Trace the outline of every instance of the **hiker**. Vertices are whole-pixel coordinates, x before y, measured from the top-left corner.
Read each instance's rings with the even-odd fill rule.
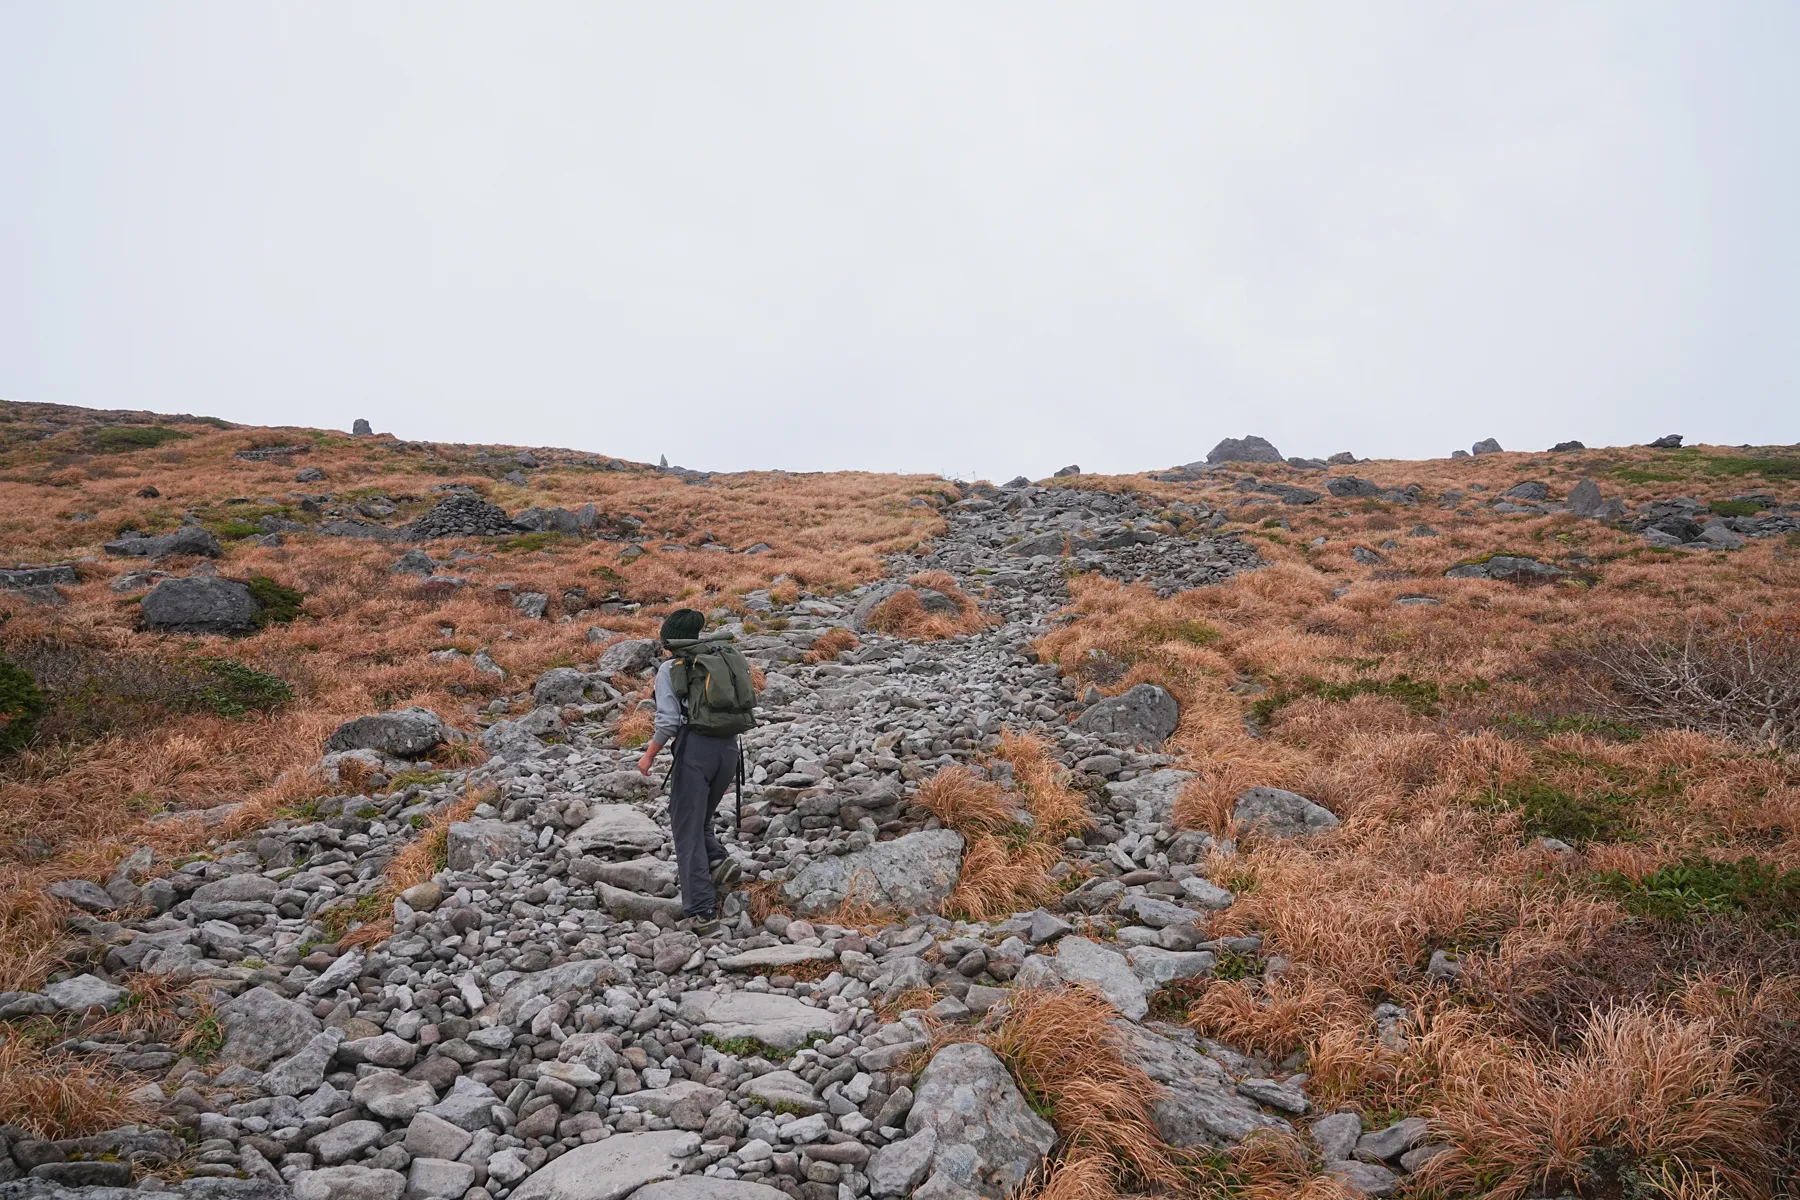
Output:
[[[669,812],[676,853],[683,918],[677,927],[710,934],[716,926],[720,890],[728,891],[743,873],[713,832],[713,820],[720,801],[736,779],[741,803],[743,761],[736,736],[754,726],[754,690],[748,662],[729,644],[729,636],[701,639],[705,618],[699,611],[682,607],[665,618],[659,636],[667,657],[659,666],[654,683],[655,714],[652,737],[637,766],[647,776],[659,751],[671,742]]]

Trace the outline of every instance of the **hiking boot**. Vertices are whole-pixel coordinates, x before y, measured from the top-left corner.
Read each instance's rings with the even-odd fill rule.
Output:
[[[742,867],[732,858],[728,856],[711,865],[709,876],[717,889],[728,890],[743,878]]]
[[[685,916],[677,922],[675,927],[677,931],[693,933],[703,938],[716,935],[719,930],[719,920],[715,912]]]

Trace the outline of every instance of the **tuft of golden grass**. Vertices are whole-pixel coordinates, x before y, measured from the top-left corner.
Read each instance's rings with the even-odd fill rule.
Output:
[[[962,591],[954,577],[943,571],[928,571],[909,576],[908,587],[901,588],[868,613],[867,623],[870,628],[896,636],[921,640],[938,640],[976,632],[992,624],[993,619],[981,611],[976,601]],[[917,589],[923,588],[939,593],[953,602],[958,610],[955,614],[928,612]]]
[[[835,660],[841,652],[855,649],[860,645],[860,641],[852,631],[846,628],[836,627],[827,630],[818,637],[803,656],[803,661],[813,664]]]
[[[1033,839],[1013,846],[996,834],[979,834],[965,844],[958,884],[944,904],[944,912],[975,921],[988,921],[1040,905],[1058,896],[1060,889],[1047,872],[1061,857],[1055,848]]]
[[[654,714],[650,711],[633,708],[621,717],[615,730],[615,737],[619,744],[626,746],[637,746],[647,744],[654,730]]]
[[[1034,832],[1040,837],[1061,838],[1078,834],[1095,824],[1082,794],[1066,785],[1066,771],[1055,757],[1051,747],[1043,739],[1003,729],[995,756],[1013,765],[1015,779],[1026,798],[1026,806],[1034,818]]]
[[[24,1037],[13,1035],[0,1042],[0,1123],[17,1125],[39,1138],[54,1139],[82,1136],[153,1119],[150,1107],[127,1098],[126,1091],[140,1082],[83,1059],[39,1050]]]
[[[1008,827],[1014,823],[1014,813],[1017,807],[1014,797],[998,785],[979,777],[967,766],[951,766],[940,770],[921,785],[915,797],[916,802],[932,813],[945,827],[970,837]]]
[[[1511,1200],[1548,1185],[1579,1186],[1589,1173],[1595,1148],[1625,1150],[1636,1160],[1664,1166],[1672,1179],[1718,1181],[1731,1196],[1767,1197],[1774,1147],[1762,1082],[1739,1065],[1743,1042],[1722,1032],[1708,1019],[1695,1020],[1640,1004],[1593,1013],[1587,1018],[1578,1047],[1567,1055],[1527,1046],[1446,1043],[1440,1061],[1442,1098],[1428,1110],[1433,1121],[1462,1151],[1435,1159],[1423,1182],[1453,1191],[1483,1186],[1498,1200]]]

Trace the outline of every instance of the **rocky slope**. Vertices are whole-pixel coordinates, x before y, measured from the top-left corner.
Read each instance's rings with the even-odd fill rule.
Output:
[[[753,921],[746,892],[729,897],[718,937],[673,931],[679,911],[660,780],[635,773],[635,749],[615,745],[616,679],[653,665],[654,644],[612,639],[592,670],[554,669],[535,680],[532,712],[483,732],[490,759],[474,771],[439,769],[429,758],[454,733],[423,709],[354,721],[333,736],[322,770],[372,783],[154,876],[146,850],[107,883],[58,885],[100,953],[101,971],[0,998],[0,1016],[109,1006],[135,971],[210,990],[223,1040],[212,1067],[163,1045],[95,1037],[63,1047],[144,1074],[139,1095],[197,1136],[192,1146],[148,1129],[56,1144],[7,1131],[0,1196],[129,1185],[134,1164],[180,1160],[190,1195],[290,1192],[307,1200],[724,1197],[1001,1196],[1035,1169],[1057,1139],[991,1050],[965,1041],[927,1056],[937,1024],[998,1021],[1013,987],[1082,984],[1107,997],[1129,1056],[1167,1090],[1154,1115],[1161,1136],[1175,1147],[1227,1147],[1255,1130],[1311,1123],[1335,1174],[1378,1195],[1424,1155],[1422,1121],[1365,1134],[1356,1116],[1314,1114],[1294,1064],[1263,1061],[1150,1018],[1155,989],[1255,955],[1256,938],[1205,941],[1206,915],[1234,898],[1194,862],[1233,847],[1173,828],[1170,809],[1187,776],[1155,749],[1178,718],[1173,698],[1147,684],[1113,699],[1081,698],[1030,650],[1064,600],[1065,544],[1079,567],[1172,590],[1216,582],[1257,562],[1236,538],[1203,535],[1214,514],[1198,504],[1149,513],[1128,495],[1026,486],[978,490],[950,511],[950,532],[923,555],[894,561],[892,581],[843,598],[748,596],[760,633],[727,623],[768,674],[762,726],[745,739],[751,779],[730,848],[783,911]],[[1086,875],[1056,906],[979,924],[934,915],[957,881],[963,841],[911,800],[919,783],[947,766],[968,765],[1011,788],[1011,768],[986,757],[1003,728],[1044,738],[1090,792],[1094,829],[1066,842],[1054,876]],[[473,790],[486,799],[448,831],[446,868],[392,902],[393,936],[371,947],[331,944],[331,912],[380,894],[384,867],[432,820]],[[915,644],[868,631],[867,616],[906,574],[947,569],[997,620],[978,635]],[[1256,788],[1238,814],[1299,837],[1336,819],[1296,794]],[[861,647],[815,666],[802,661],[820,635],[843,626],[859,632]],[[878,929],[832,923],[847,897],[886,911]],[[889,1002],[930,987],[929,1008],[895,1011]]]

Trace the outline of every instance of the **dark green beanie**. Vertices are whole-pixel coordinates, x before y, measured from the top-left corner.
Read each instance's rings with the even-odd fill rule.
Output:
[[[668,615],[661,626],[660,639],[664,644],[677,640],[691,640],[699,637],[705,627],[705,616],[700,612],[690,608],[681,608]]]

